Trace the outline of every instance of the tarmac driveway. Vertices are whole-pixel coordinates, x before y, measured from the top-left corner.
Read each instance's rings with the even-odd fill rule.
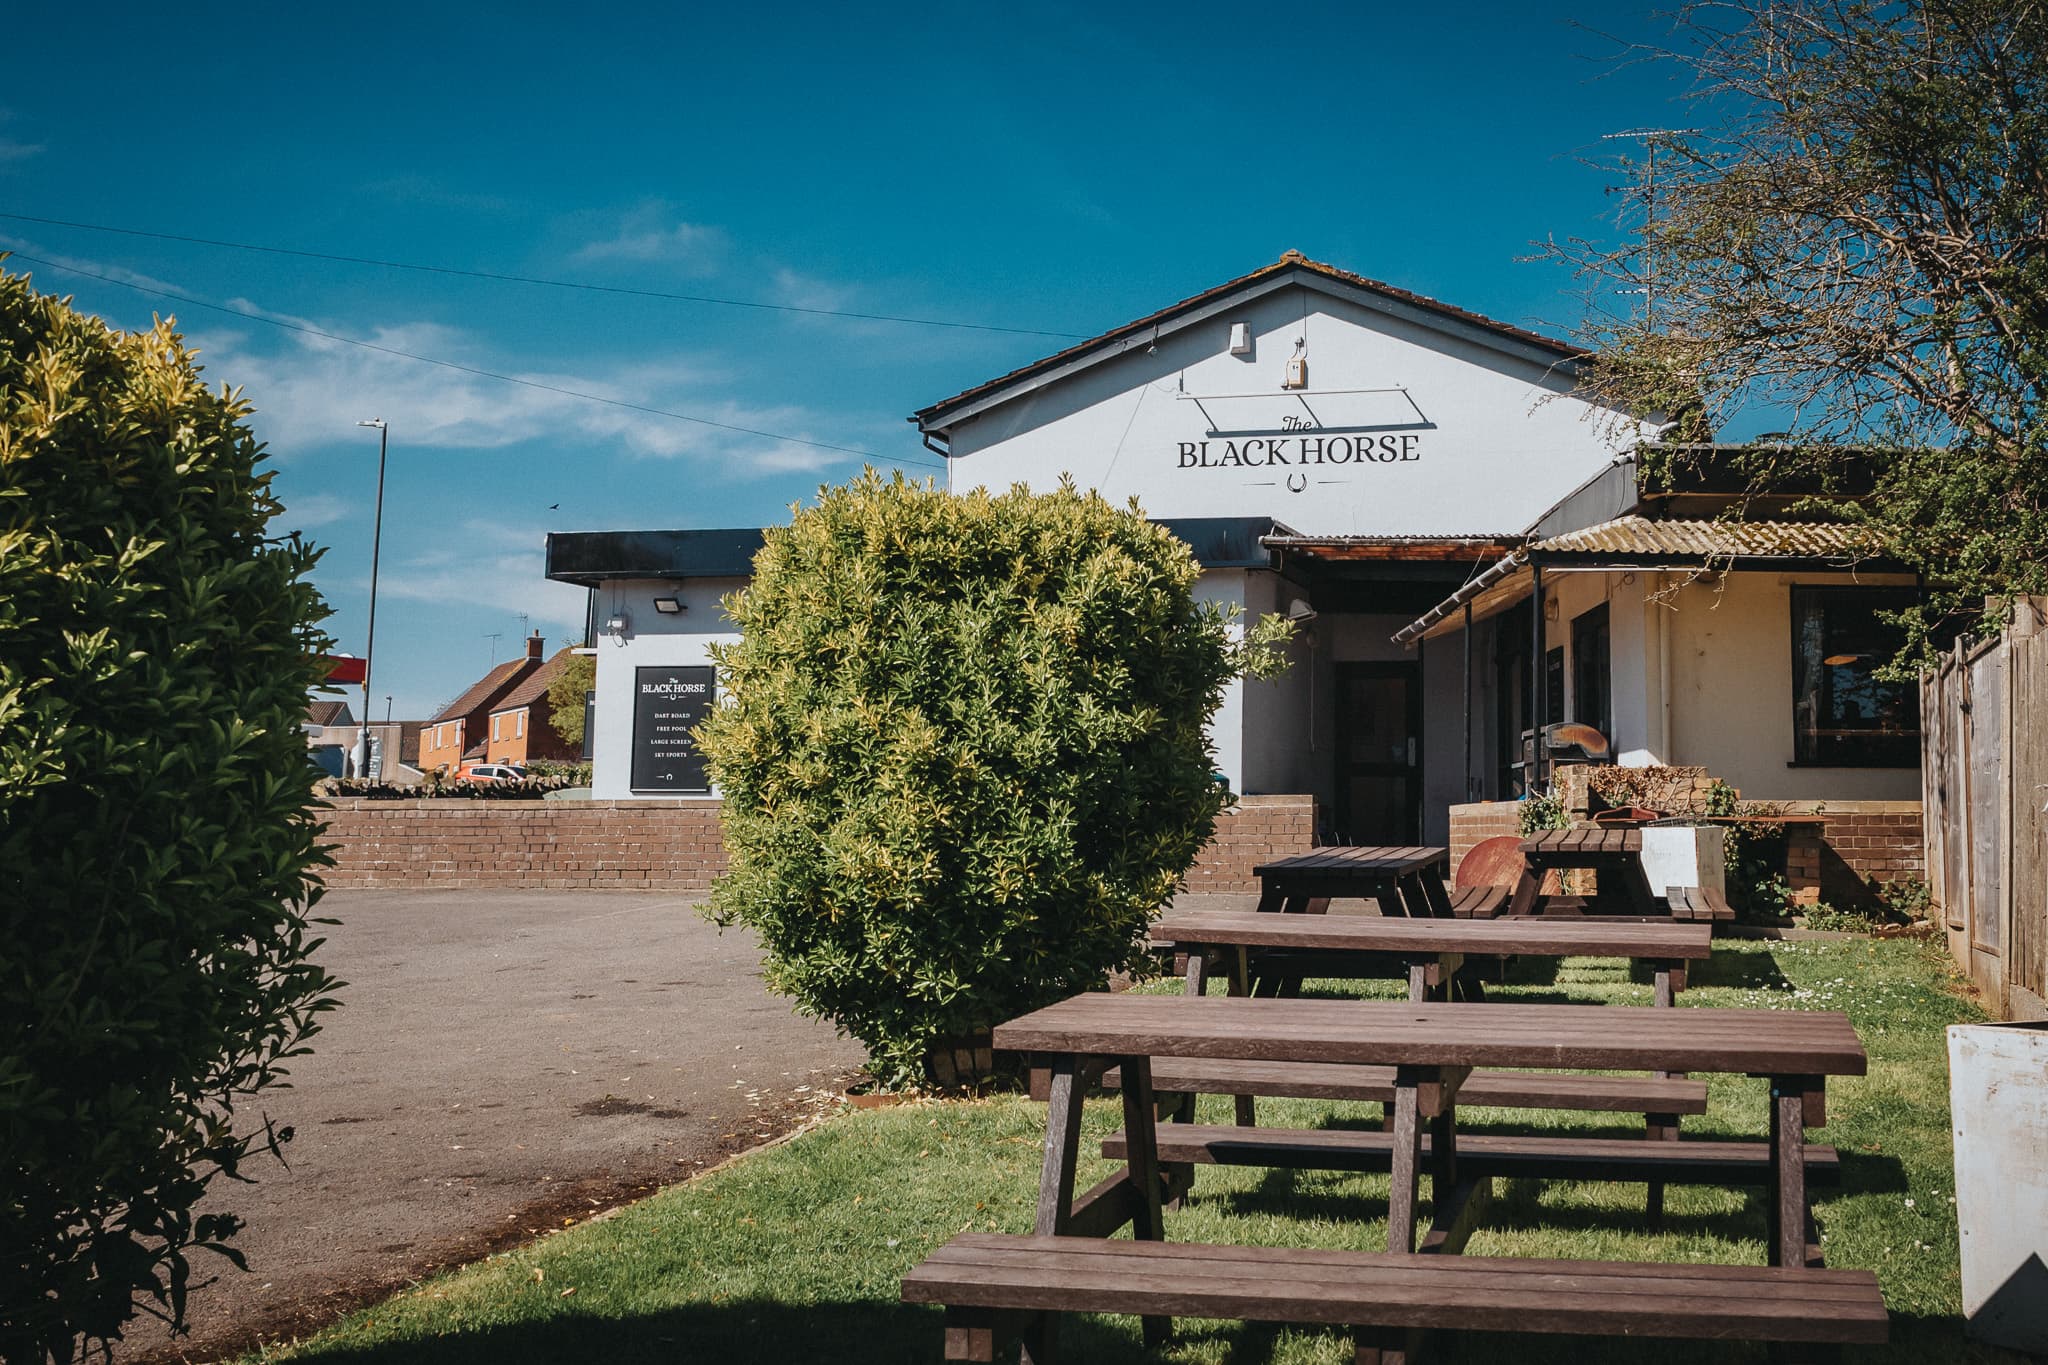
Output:
[[[782,1132],[834,1103],[865,1058],[859,1047],[762,988],[757,944],[745,930],[717,931],[684,896],[640,892],[354,891],[328,894],[319,911],[340,920],[318,960],[348,984],[309,1056],[293,1062],[292,1088],[265,1094],[260,1109],[296,1131],[284,1168],[266,1156],[249,1165],[257,1184],[217,1183],[210,1206],[244,1216],[248,1275],[206,1255],[194,1267],[221,1277],[191,1297],[192,1336],[175,1344],[154,1323],[138,1322],[117,1360],[214,1359],[265,1338],[292,1337],[426,1273],[589,1216]]]

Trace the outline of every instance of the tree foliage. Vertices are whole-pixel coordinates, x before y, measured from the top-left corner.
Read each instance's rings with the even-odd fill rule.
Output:
[[[211,1180],[290,1135],[238,1119],[238,1103],[283,1075],[336,984],[311,963],[318,827],[301,719],[326,641],[315,625],[327,613],[307,578],[316,552],[266,533],[276,503],[240,397],[210,391],[170,325],[122,335],[0,271],[0,1360],[68,1359],[117,1337],[139,1307],[182,1324],[194,1249],[233,1252],[234,1215],[194,1211]]]
[[[1232,675],[1275,668],[1285,623],[1264,621],[1239,643],[1224,611],[1195,599],[1198,567],[1186,546],[1138,514],[1077,491],[950,494],[869,473],[769,532],[750,585],[725,604],[743,636],[717,650],[722,704],[698,732],[723,801],[730,871],[712,890],[713,916],[757,929],[769,950],[768,982],[866,1044],[874,1071],[894,1083],[917,1078],[929,1047],[1101,983],[1111,969],[1137,967],[1148,917],[1174,893],[1229,797],[1216,781],[1204,727]]]
[[[551,682],[546,693],[550,705],[549,722],[565,744],[580,746],[584,743],[586,719],[586,698],[595,681],[595,660],[594,656],[572,654],[564,661],[564,665]]]
[[[1687,5],[1670,46],[1645,54],[1691,75],[1690,130],[1646,137],[1644,150],[1613,167],[1632,185],[1624,246],[1572,240],[1549,250],[1584,273],[1596,309],[1584,339],[1609,362],[1592,370],[1598,395],[1623,407],[1670,407],[1677,395],[1699,406],[1691,440],[1748,408],[1775,411],[1781,434],[1733,458],[1759,492],[1791,486],[1833,496],[1936,587],[1923,627],[1997,597],[2048,590],[2048,436],[2041,403],[2048,380],[2048,12],[2038,0],[1800,0]],[[1610,306],[1624,292],[1637,301],[1624,312]]]

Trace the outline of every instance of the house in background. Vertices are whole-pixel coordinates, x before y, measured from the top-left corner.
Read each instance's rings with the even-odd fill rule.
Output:
[[[419,767],[425,772],[443,771],[452,776],[464,761],[483,761],[489,752],[489,718],[508,696],[545,666],[542,637],[536,632],[526,640],[525,655],[496,666],[422,725],[419,741]]]
[[[551,723],[552,704],[547,691],[564,670],[574,650],[565,646],[520,682],[490,709],[486,756],[490,762],[522,764],[533,759],[573,761],[581,757],[577,747],[563,740]]]
[[[346,769],[346,756],[355,739],[355,719],[347,701],[315,698],[308,703],[303,727],[314,763],[330,777],[341,777]]]

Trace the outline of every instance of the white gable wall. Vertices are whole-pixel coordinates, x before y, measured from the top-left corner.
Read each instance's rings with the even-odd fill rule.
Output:
[[[1153,350],[1141,339],[1123,354],[999,404],[951,429],[953,488],[1055,487],[1063,474],[1119,503],[1133,496],[1152,517],[1269,516],[1307,534],[1416,534],[1515,533],[1604,466],[1626,442],[1626,433],[1606,428],[1553,364],[1478,339],[1491,334],[1453,322],[1441,328],[1294,285],[1157,339]],[[1305,338],[1310,382],[1304,396],[1323,430],[1282,429],[1284,419],[1309,420],[1280,386],[1297,338]],[[1248,321],[1255,341],[1249,357],[1228,354],[1230,327]],[[1407,394],[1341,392],[1406,386]]]

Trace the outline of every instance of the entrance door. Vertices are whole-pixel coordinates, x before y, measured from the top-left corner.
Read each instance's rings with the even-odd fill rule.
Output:
[[[1409,845],[1419,840],[1421,793],[1421,695],[1419,665],[1412,663],[1337,664],[1337,751],[1335,835],[1340,843],[1359,845]]]

